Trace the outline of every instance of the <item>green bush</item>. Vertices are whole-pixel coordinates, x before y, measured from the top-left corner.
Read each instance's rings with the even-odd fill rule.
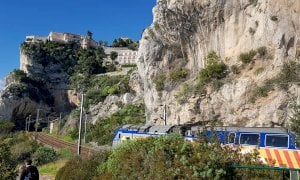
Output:
[[[239,69],[237,65],[232,65],[230,68],[232,73],[235,74],[239,74],[239,72],[240,74]]]
[[[33,162],[36,165],[42,165],[53,161],[57,158],[57,154],[55,150],[47,147],[39,147],[34,153],[32,156]]]
[[[210,52],[206,59],[207,64],[205,68],[201,70],[199,76],[199,80],[204,83],[208,83],[212,81],[214,79],[221,79],[225,77],[226,75],[227,66],[222,62],[221,63],[220,59],[215,52]]]
[[[284,63],[283,67],[280,73],[274,80],[274,82],[278,84],[281,89],[286,90],[287,90],[290,84],[291,83],[295,82],[299,82],[300,80],[300,63],[299,63],[295,61],[291,61]]]
[[[148,28],[147,31],[149,35],[152,39],[155,37],[155,33],[154,32],[151,28]]]
[[[157,91],[161,91],[164,90],[165,82],[166,78],[167,77],[163,74],[156,76],[153,81],[153,82],[155,85],[155,87]]]
[[[11,131],[14,127],[15,126],[14,123],[11,122],[6,120],[1,120],[0,118],[0,135],[3,134],[1,135],[8,134],[10,131],[11,133]]]
[[[64,167],[61,168],[58,172],[55,178],[55,179],[60,180],[67,180],[71,179],[80,180],[90,180],[97,175],[97,167],[106,161],[107,161],[108,157],[111,153],[108,151],[103,151],[91,157],[90,159],[86,160],[82,160],[81,158],[77,157],[67,162]]]
[[[0,141],[0,179],[7,180],[15,180],[16,178],[16,172],[15,174],[17,163],[13,158],[12,154],[11,154],[9,145],[7,143],[3,142]]]
[[[182,68],[177,68],[179,69],[172,70],[169,75],[170,76],[170,80],[174,82],[178,82],[187,77],[189,73],[188,69]]]
[[[33,153],[34,153],[35,149],[35,148],[32,143],[33,142],[31,142],[27,140],[28,141],[20,142],[19,142],[15,144],[11,147],[11,152],[14,158],[19,162],[21,162],[27,158],[30,158]]]
[[[297,140],[299,144],[300,140],[300,104],[297,103],[297,97],[293,97],[290,99],[289,106],[292,111],[292,116],[290,118],[290,123],[291,123],[290,125],[292,132],[296,133],[297,137],[298,135]]]
[[[79,131],[78,127],[72,129],[67,132],[67,136],[71,137],[72,140],[74,140],[78,139]]]
[[[110,59],[113,60],[114,60],[118,57],[118,53],[114,51],[111,51],[110,55]]]
[[[184,140],[183,138],[176,135],[168,135],[159,137],[128,141],[119,146],[114,150],[105,163],[99,165],[97,179],[103,179],[108,176],[112,179],[164,179],[168,176],[168,179],[228,179],[232,177],[237,179],[258,178],[264,178],[273,177],[274,174],[268,172],[253,172],[249,174],[249,172],[244,173],[240,171],[232,169],[230,166],[235,164],[244,165],[262,165],[257,153],[241,154],[240,149],[234,149],[228,146],[223,146],[219,143],[208,143],[204,140],[198,140],[192,143]],[[280,173],[274,173],[278,176]]]
[[[274,15],[269,18],[273,21],[278,21],[278,17]]]
[[[267,97],[269,92],[272,92],[270,91],[274,90],[274,88],[273,84],[266,84],[268,83],[264,84],[265,85],[261,86],[256,87],[252,93],[251,98],[250,96],[250,100],[253,104],[255,102],[257,98],[262,97]]]
[[[113,135],[116,129],[120,126],[126,124],[144,124],[145,122],[145,108],[143,104],[137,105],[132,104],[128,104],[121,109],[115,113],[108,117],[99,118],[96,124],[94,125],[90,125],[88,128],[87,140],[90,141],[98,142],[98,144],[102,145],[106,144],[110,144],[112,143]]]
[[[252,62],[253,59],[257,52],[253,50],[252,50],[247,53],[241,53],[239,57],[239,59],[243,64],[247,64],[251,62]]]
[[[127,93],[132,91],[129,85],[129,75],[121,75],[119,76],[104,76],[94,77],[89,80],[89,83],[86,88],[88,89],[88,90],[86,94],[86,100],[88,105],[95,104],[96,104],[105,100],[105,98],[109,95],[119,95]]]
[[[261,57],[265,57],[267,54],[267,48],[264,46],[260,47],[257,49],[257,51],[260,56]]]

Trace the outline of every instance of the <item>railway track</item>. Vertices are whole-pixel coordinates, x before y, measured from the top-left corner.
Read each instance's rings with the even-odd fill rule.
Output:
[[[35,133],[36,140],[43,144],[50,146],[56,149],[60,148],[64,148],[70,150],[71,152],[76,154],[77,152],[77,144],[72,143],[59,139],[43,133],[37,133],[36,135]],[[81,146],[81,152],[80,156],[83,158],[87,158],[96,153],[100,151],[99,150],[83,146]]]

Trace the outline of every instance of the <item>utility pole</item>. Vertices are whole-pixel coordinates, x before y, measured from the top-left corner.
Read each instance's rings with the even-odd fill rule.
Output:
[[[30,125],[31,121],[30,123],[31,119],[31,115],[30,113],[28,120],[27,127],[28,125],[27,129],[28,133],[30,130]]]
[[[163,113],[164,121],[164,125],[166,126],[167,125],[166,112],[166,104],[164,104],[164,115]]]
[[[85,112],[85,121],[84,134],[84,144],[86,144],[86,139],[87,125],[87,115]]]
[[[82,124],[83,108],[84,99],[84,95],[82,92],[81,100],[80,115],[79,124],[79,128],[78,143],[77,154],[80,155],[81,151],[81,134]]]
[[[37,109],[37,114],[35,126],[35,132],[37,132],[38,127],[39,115],[40,109]]]
[[[60,112],[59,120],[58,125],[58,131],[57,133],[58,135],[61,129],[61,125],[62,113]]]
[[[48,115],[47,120],[47,126],[49,130],[49,135],[50,133],[50,119],[49,121],[50,117]]]
[[[28,117],[26,117],[25,130],[26,133],[27,131],[27,129]]]

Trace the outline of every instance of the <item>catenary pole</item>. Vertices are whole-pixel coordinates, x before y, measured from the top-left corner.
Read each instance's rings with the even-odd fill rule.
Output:
[[[36,133],[38,129],[38,125],[39,117],[40,109],[37,109],[37,114],[35,126],[35,131]]]
[[[84,95],[82,92],[81,100],[80,115],[79,124],[79,128],[78,143],[77,154],[80,155],[81,151],[81,134],[82,124],[83,108],[84,99]]]
[[[86,139],[87,125],[87,114],[85,114],[85,120],[84,124],[85,122],[84,131],[84,144],[86,144]]]

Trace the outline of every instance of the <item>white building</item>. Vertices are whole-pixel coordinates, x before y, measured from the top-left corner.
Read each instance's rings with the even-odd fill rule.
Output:
[[[35,36],[31,35],[32,36],[26,36],[25,42],[28,43],[37,43],[46,42],[48,39],[48,37],[39,36]]]
[[[95,47],[97,46],[97,42],[92,39],[91,39],[85,35],[81,35],[69,33],[52,32],[51,31],[47,37],[37,36],[26,36],[25,42],[28,43],[44,43],[47,41],[52,41],[62,43],[77,43],[81,45],[83,47],[81,48]]]
[[[112,51],[117,52],[118,56],[115,61],[122,65],[127,64],[136,64],[137,60],[137,53],[139,52],[131,50],[127,48],[120,47],[103,47],[105,52],[108,56],[109,60],[110,58],[109,56]]]

